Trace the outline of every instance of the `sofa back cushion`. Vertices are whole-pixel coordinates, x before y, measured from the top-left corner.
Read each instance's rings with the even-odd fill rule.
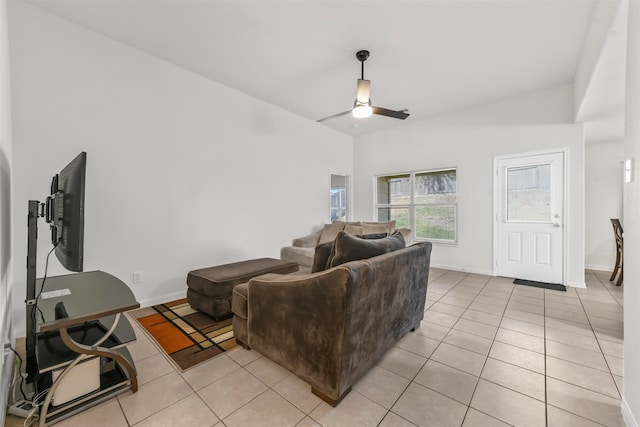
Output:
[[[385,233],[391,235],[395,232],[396,228],[396,222],[397,221],[393,220],[388,222],[362,222],[362,234]]]
[[[330,256],[328,268],[332,267],[356,260],[366,259],[404,248],[406,246],[404,238],[401,233],[397,232],[390,236],[377,239],[364,239],[354,236],[348,234],[341,230],[338,234],[334,242],[333,257]]]
[[[325,224],[324,226],[318,242],[320,244],[332,241],[336,238],[337,234],[344,229],[346,224],[343,222],[335,222],[330,224]]]

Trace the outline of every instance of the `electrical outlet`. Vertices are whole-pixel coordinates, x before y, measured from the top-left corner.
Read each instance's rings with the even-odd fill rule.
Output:
[[[140,283],[143,281],[143,275],[141,271],[134,271],[133,274],[132,282],[135,284]]]
[[[22,399],[9,406],[9,414],[11,414],[23,418],[27,418],[30,414],[34,406],[29,402],[23,399]]]

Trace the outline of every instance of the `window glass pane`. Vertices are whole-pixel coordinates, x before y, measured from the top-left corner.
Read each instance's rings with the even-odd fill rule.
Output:
[[[447,170],[445,171],[425,172],[415,173],[415,203],[456,203],[457,195],[457,183],[455,170]]]
[[[551,164],[544,164],[521,167],[507,168],[507,220],[514,221],[551,221],[551,208],[550,203],[551,197],[550,190]]]
[[[330,211],[331,221],[346,221],[348,212],[348,176],[331,174],[330,205]]]
[[[378,208],[378,221],[383,222],[394,220],[396,221],[396,229],[405,228],[410,228],[409,221],[409,208]]]
[[[384,176],[377,177],[377,204],[389,204],[394,205],[405,204],[409,204],[411,200],[411,182],[409,173],[404,175]]]
[[[455,240],[456,216],[456,207],[450,205],[446,206],[418,206],[415,208],[416,220],[416,227],[415,234],[416,238],[430,238],[434,239]]]
[[[331,204],[330,208],[331,214],[331,221],[346,221],[346,189],[342,188],[343,189],[331,189]]]

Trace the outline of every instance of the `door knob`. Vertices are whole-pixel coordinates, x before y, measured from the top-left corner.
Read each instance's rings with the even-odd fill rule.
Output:
[[[553,223],[553,225],[552,223],[553,227],[557,228],[561,226],[560,225],[559,223]]]

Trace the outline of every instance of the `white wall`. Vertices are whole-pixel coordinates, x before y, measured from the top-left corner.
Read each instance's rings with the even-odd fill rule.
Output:
[[[622,140],[604,143],[586,143],[585,158],[585,228],[586,232],[585,241],[585,264],[586,268],[611,271],[615,263],[616,248],[610,218],[622,218],[623,180],[623,170],[624,146]]]
[[[11,189],[12,165],[11,114],[9,66],[9,50],[7,20],[7,5],[6,1],[0,1],[0,348],[2,352],[0,356],[0,424],[4,424],[7,398],[13,358],[11,353],[4,351],[4,344],[9,343],[13,344],[13,332],[11,314],[11,297],[12,293],[11,274],[12,255],[11,240]]]
[[[628,427],[640,427],[640,335],[637,328],[640,323],[640,285],[640,265],[638,261],[640,252],[640,88],[640,1],[629,1],[627,73],[626,110],[624,150],[625,159],[634,159],[634,181],[624,185],[624,249],[625,253],[624,290],[624,363],[623,367],[624,377],[622,411]]]
[[[356,218],[368,219],[373,217],[373,177],[378,174],[448,167],[458,167],[458,245],[435,245],[432,255],[432,265],[441,267],[492,275],[493,209],[493,156],[567,147],[569,151],[568,176],[568,250],[569,264],[568,279],[570,285],[584,286],[584,146],[582,125],[570,124],[571,117],[572,93],[567,87],[553,89],[427,121],[403,124],[389,130],[356,138],[354,150],[354,180],[356,200],[355,206]]]
[[[110,272],[130,285],[138,300],[147,305],[186,293],[185,276],[190,269],[259,257],[279,257],[279,248],[329,218],[329,172],[352,174],[353,162],[352,138],[162,61],[22,3],[13,1],[9,7],[14,105],[14,178],[13,213],[16,218],[25,217],[28,199],[44,199],[52,176],[83,149],[88,153],[85,225],[85,271],[98,269]],[[45,253],[51,248],[46,225],[40,224],[38,275],[42,277]],[[17,220],[13,252],[26,255],[26,226]],[[14,296],[14,319],[24,335],[23,295]],[[15,283],[22,287],[26,273],[21,262],[14,270]],[[49,274],[65,273],[53,256]],[[143,283],[131,285],[133,271],[143,271]]]
[[[590,24],[583,46],[579,62],[574,79],[574,94],[573,99],[574,117],[580,117],[582,110],[583,104],[590,88],[594,74],[613,25],[623,2],[622,0],[598,1],[594,7]]]

